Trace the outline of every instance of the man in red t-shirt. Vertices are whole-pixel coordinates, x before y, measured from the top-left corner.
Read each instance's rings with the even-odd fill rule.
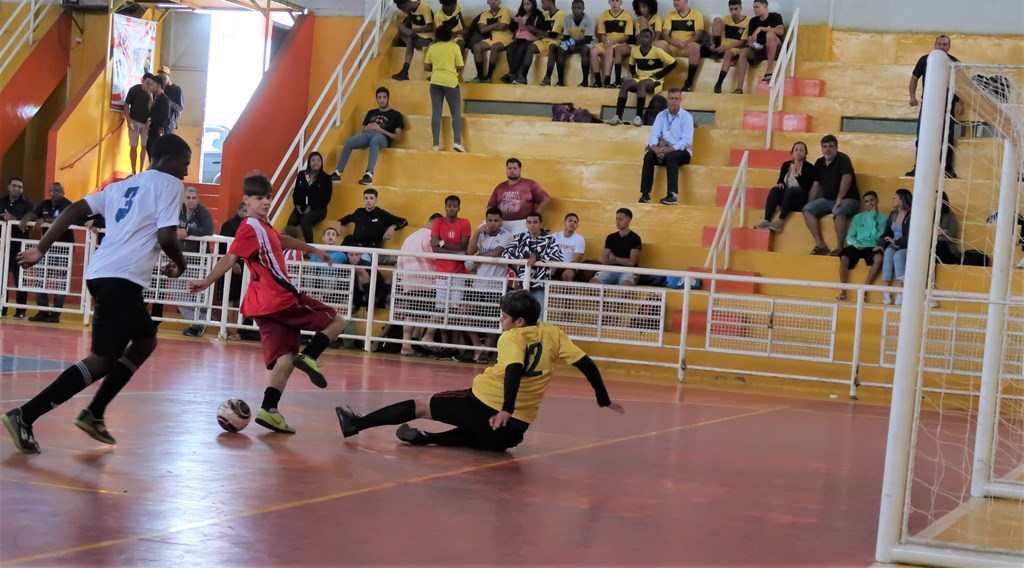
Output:
[[[294,433],[277,407],[292,370],[296,367],[305,372],[316,387],[325,388],[327,383],[315,360],[345,328],[346,320],[328,306],[299,292],[289,280],[282,248],[305,252],[331,265],[331,258],[327,253],[296,239],[278,234],[266,220],[271,203],[272,185],[264,175],[247,176],[243,182],[244,201],[249,215],[241,224],[228,250],[205,279],[189,281],[187,285],[192,294],[200,292],[219,280],[241,258],[251,271],[251,279],[240,308],[243,315],[254,318],[260,330],[265,364],[269,372],[269,383],[255,423],[277,432]],[[301,330],[317,331],[305,349],[299,352]]]
[[[435,219],[431,227],[431,247],[434,253],[467,255],[469,240],[473,233],[469,220],[457,217],[461,206],[461,199],[454,194],[445,198],[445,217]],[[442,311],[457,309],[457,304],[462,298],[463,289],[467,287],[466,279],[450,276],[438,277],[436,282],[435,293],[438,309]],[[437,259],[435,263],[437,272],[455,274],[467,274],[464,261]]]
[[[536,211],[542,213],[551,201],[551,197],[537,182],[531,179],[521,177],[522,163],[516,158],[509,158],[506,163],[507,181],[498,184],[494,189],[487,204],[488,208],[497,207],[502,211],[503,227],[514,235],[526,231],[526,218],[529,213]]]

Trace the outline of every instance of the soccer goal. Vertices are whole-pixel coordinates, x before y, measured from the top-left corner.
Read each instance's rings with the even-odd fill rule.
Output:
[[[1024,565],[1024,324],[1024,270],[1017,269],[1024,155],[1024,67],[954,64],[938,50],[929,56],[921,114],[903,305],[886,315],[898,321],[894,382],[876,554],[878,561],[943,566]],[[965,130],[947,159],[946,142],[949,129],[959,126]],[[957,216],[959,234],[947,234],[943,213]],[[948,158],[956,165],[957,180],[944,176]],[[950,260],[950,248],[971,265],[963,266]],[[946,259],[944,264],[936,260],[937,246]]]

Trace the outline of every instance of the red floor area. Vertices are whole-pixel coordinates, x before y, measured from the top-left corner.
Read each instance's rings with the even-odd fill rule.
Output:
[[[332,565],[870,565],[873,557],[888,410],[882,407],[609,380],[611,396],[628,408],[623,417],[597,408],[586,381],[569,369],[556,382],[523,445],[503,455],[401,444],[389,426],[343,441],[331,407],[340,402],[362,411],[411,396],[468,385],[477,367],[331,350],[325,357],[330,386],[321,392],[297,374],[280,407],[299,434],[277,435],[253,424],[240,435],[222,433],[213,416],[220,400],[238,396],[257,406],[265,383],[260,353],[254,346],[167,338],[107,413],[117,447],[97,445],[71,424],[92,390],[42,418],[34,429],[43,454],[22,456],[0,431],[0,565],[168,565],[223,566]],[[75,361],[88,345],[88,333],[5,322],[0,329],[2,354]],[[0,374],[0,397],[4,411],[49,383],[56,371]]]

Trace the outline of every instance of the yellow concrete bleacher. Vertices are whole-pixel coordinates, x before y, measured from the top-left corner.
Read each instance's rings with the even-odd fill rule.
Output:
[[[703,265],[708,250],[700,243],[706,227],[717,225],[723,211],[716,197],[718,186],[730,186],[737,169],[729,164],[731,149],[764,149],[764,130],[743,130],[744,112],[765,112],[768,100],[749,82],[744,95],[712,94],[719,63],[705,60],[694,91],[683,95],[683,108],[715,112],[714,124],[697,128],[693,163],[682,170],[679,207],[637,203],[643,148],[650,129],[600,124],[553,123],[546,117],[464,114],[463,138],[468,154],[451,152],[451,124],[446,109],[442,130],[442,153],[431,152],[429,95],[420,52],[413,61],[409,81],[397,82],[389,78],[401,65],[402,49],[385,49],[375,75],[364,77],[359,92],[368,93],[379,84],[390,88],[393,106],[406,115],[405,139],[380,155],[374,185],[381,193],[380,205],[420,226],[432,212],[443,211],[443,197],[454,192],[462,197],[462,216],[479,223],[492,188],[504,178],[504,160],[511,155],[524,161],[524,176],[538,180],[555,198],[544,225],[556,231],[569,210],[581,216],[580,233],[588,240],[587,259],[597,259],[605,236],[613,230],[614,210],[625,205],[634,211],[633,229],[645,239],[641,265],[675,270]],[[861,191],[879,192],[883,211],[888,212],[894,190],[913,187],[913,179],[901,177],[913,164],[915,152],[913,135],[841,133],[842,117],[916,119],[918,110],[907,105],[907,84],[915,60],[930,50],[935,36],[924,34],[886,34],[832,31],[822,26],[803,26],[801,30],[796,77],[824,80],[823,97],[786,96],[786,112],[810,115],[810,132],[774,132],[772,149],[788,151],[795,141],[807,142],[812,160],[820,156],[819,141],[824,134],[837,134],[841,150],[853,158]],[[984,221],[994,208],[1001,146],[995,139],[966,137],[958,140],[957,164],[970,179],[947,180],[945,187],[956,209],[968,211],[961,223],[967,248],[990,249],[995,228]],[[772,236],[771,251],[741,250],[732,253],[733,269],[774,277],[836,282],[838,259],[807,255],[814,244],[799,214],[792,215],[783,232]],[[529,85],[462,84],[462,100],[527,102],[549,104],[569,102],[597,113],[615,104],[616,90],[537,85],[545,69],[543,59],[533,64]],[[335,192],[328,221],[360,207],[365,153],[356,152]],[[954,37],[952,52],[964,61],[994,62],[995,53],[1013,48],[1013,38]],[[986,293],[990,271],[975,267],[938,266],[938,288]],[[348,120],[332,131],[321,150],[332,165],[345,138],[358,128],[364,113],[375,106],[372,96],[362,96]],[[762,285],[759,293],[830,301],[837,291]],[[749,169],[748,186],[767,187],[774,184],[779,166]],[[758,222],[763,203],[747,201],[747,228]],[[656,169],[655,199],[665,193],[665,170]],[[567,84],[579,82],[579,58],[572,58]],[[825,218],[821,224],[829,245],[836,244],[831,219]],[[851,275],[851,282],[863,282],[867,269],[861,264]],[[672,87],[682,84],[681,70],[667,81]],[[662,351],[641,351],[655,361],[666,355]],[[476,76],[471,54],[464,78]],[[1020,273],[1013,282],[1017,292],[1024,288]],[[886,372],[873,372],[874,380],[888,380]],[[695,299],[694,310],[703,309],[703,299]],[[751,79],[763,74],[763,66],[749,75]],[[504,73],[504,57],[494,77]],[[881,325],[877,315],[865,324]],[[678,341],[678,335],[668,335],[666,342]],[[865,349],[877,351],[877,340]],[[400,246],[401,236],[388,246]]]

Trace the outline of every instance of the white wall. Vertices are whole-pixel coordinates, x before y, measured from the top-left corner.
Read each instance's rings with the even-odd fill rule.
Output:
[[[802,23],[828,23],[831,11],[833,28],[870,31],[1010,35],[1021,35],[1024,44],[1024,0],[769,0],[770,10],[781,12],[787,21],[796,7],[800,7]],[[353,15],[362,14],[370,0],[294,0],[320,15]],[[708,17],[727,14],[727,0],[690,0],[690,5]],[[461,0],[464,13],[474,15],[486,8],[486,0]],[[595,16],[607,7],[605,0],[587,0],[588,12]],[[659,12],[663,14],[673,10],[671,0],[659,0]],[[568,12],[570,0],[557,0],[559,7]],[[514,8],[518,7],[518,0],[504,0],[504,5]],[[752,14],[750,7],[753,0],[744,0],[745,13]],[[439,0],[427,0],[436,10],[440,5]],[[1024,53],[1018,55],[1019,64],[1024,64]],[[626,8],[630,8],[631,0],[625,0]]]

